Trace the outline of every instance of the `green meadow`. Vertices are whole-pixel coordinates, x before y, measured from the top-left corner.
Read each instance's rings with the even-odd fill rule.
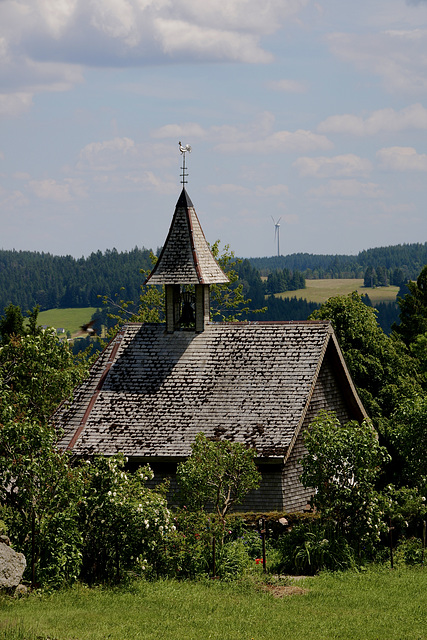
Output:
[[[58,328],[63,328],[72,334],[79,330],[82,325],[89,322],[93,314],[96,310],[96,307],[89,307],[85,308],[65,308],[63,309],[57,308],[45,311],[39,313],[38,322],[41,325],[46,325]]]
[[[354,291],[362,295],[367,294],[374,305],[379,302],[394,302],[399,289],[397,286],[369,288],[363,286],[363,279],[319,279],[317,280],[306,280],[306,288],[290,292],[277,293],[275,297],[286,298],[295,297],[305,299],[310,302],[323,303],[330,297],[340,295],[346,295]]]
[[[0,640],[206,640],[336,640],[425,640],[427,636],[427,571],[422,568],[397,568],[375,567],[364,572],[326,573],[296,582],[293,595],[283,595],[277,591],[265,591],[260,584],[247,579],[239,582],[200,581],[140,581],[118,589],[90,588],[79,585],[71,589],[43,595],[36,594],[18,599],[3,597],[0,601]]]

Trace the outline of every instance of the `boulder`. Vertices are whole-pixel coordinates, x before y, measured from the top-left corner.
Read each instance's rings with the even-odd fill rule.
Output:
[[[0,589],[8,589],[17,587],[20,583],[26,566],[26,560],[24,555],[16,552],[9,546],[3,542],[0,542]]]

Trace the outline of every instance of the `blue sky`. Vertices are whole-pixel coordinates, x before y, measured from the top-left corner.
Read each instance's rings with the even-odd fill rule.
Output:
[[[360,0],[356,3],[303,0],[123,0],[0,0],[0,249],[35,250],[79,257],[100,249],[131,250],[135,245],[156,248],[164,241],[179,193],[181,157],[177,141],[190,145],[188,190],[209,242],[219,238],[242,257],[274,255],[274,220],[280,219],[281,253],[353,253],[374,246],[427,241],[426,189],[427,179],[427,0]]]

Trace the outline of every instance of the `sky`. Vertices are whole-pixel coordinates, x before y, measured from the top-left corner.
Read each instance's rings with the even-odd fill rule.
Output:
[[[94,250],[132,250],[135,246],[157,249],[165,240],[180,190],[182,158],[178,143],[189,144],[187,189],[209,243],[219,239],[242,257],[277,255],[276,221],[280,223],[280,253],[354,254],[372,247],[427,241],[427,0],[316,0],[0,0],[0,248],[49,252],[58,255],[88,256]]]

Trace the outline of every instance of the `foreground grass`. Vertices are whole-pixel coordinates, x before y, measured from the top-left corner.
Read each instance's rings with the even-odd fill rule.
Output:
[[[237,583],[160,581],[151,583],[139,582],[124,590],[89,589],[81,586],[51,595],[33,596],[19,600],[0,599],[0,640],[7,640],[77,640],[160,640],[204,640],[210,638],[218,640],[269,640],[273,638],[299,640],[425,640],[427,636],[427,572],[423,569],[396,569],[375,568],[363,573],[325,574],[297,583],[309,590],[305,595],[286,596],[280,600],[262,591],[248,581]]]
[[[72,334],[79,330],[82,325],[89,322],[96,309],[95,307],[89,307],[87,308],[76,308],[54,309],[40,312],[38,316],[38,324],[51,326],[57,328],[63,328],[67,331],[70,331]]]
[[[388,302],[395,301],[399,288],[395,286],[370,288],[363,287],[363,279],[320,279],[318,280],[306,280],[306,288],[295,291],[276,294],[276,297],[287,298],[295,297],[318,303],[323,303],[330,297],[340,295],[346,295],[357,290],[360,294],[368,294],[373,304],[383,301]]]

